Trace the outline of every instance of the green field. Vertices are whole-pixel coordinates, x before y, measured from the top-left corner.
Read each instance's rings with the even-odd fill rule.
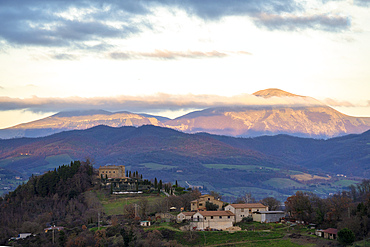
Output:
[[[263,166],[249,165],[238,165],[220,164],[203,164],[203,166],[207,168],[220,169],[233,169],[249,171],[261,171],[259,170],[268,171],[277,171],[280,169],[268,167]]]
[[[74,160],[67,154],[61,154],[59,155],[49,156],[44,159],[49,163],[50,167],[51,165],[53,168],[65,164],[69,164],[69,163]]]
[[[7,166],[11,164],[12,162],[28,158],[30,156],[23,155],[25,156],[21,156],[12,158],[7,158],[0,161],[0,167],[5,166]]]
[[[123,214],[124,207],[127,205],[133,204],[134,203],[138,203],[142,200],[147,200],[149,204],[154,202],[161,196],[153,195],[143,194],[139,196],[123,195],[116,195],[104,194],[104,193],[100,191],[96,191],[96,194],[104,209],[105,214],[109,216],[112,215],[118,215]]]
[[[263,184],[274,187],[275,188],[291,188],[295,187],[296,188],[301,188],[306,186],[290,179],[284,178],[273,178],[263,182]]]
[[[233,196],[237,197],[246,193],[251,193],[252,195],[253,196],[257,198],[274,197],[279,200],[284,200],[290,195],[284,195],[280,193],[273,190],[263,189],[255,187],[231,187],[233,188],[221,189],[216,190],[220,192],[221,192],[222,195],[229,196]]]
[[[194,236],[192,240],[190,236],[183,236],[188,234],[188,232],[176,232],[175,236],[177,241],[178,242],[184,245],[198,245],[213,246],[211,245],[224,246],[221,244],[236,244],[234,243],[243,244],[253,244],[258,241],[269,242],[273,239],[274,241],[279,240],[285,235],[279,232],[264,232],[240,231],[232,233],[223,231],[219,232],[194,232]],[[281,244],[276,246],[282,246]],[[265,244],[261,246],[266,246]]]
[[[339,180],[335,182],[334,181],[334,185],[343,187],[347,187],[351,185],[355,185],[360,182],[352,180],[347,180],[345,179],[343,180]]]

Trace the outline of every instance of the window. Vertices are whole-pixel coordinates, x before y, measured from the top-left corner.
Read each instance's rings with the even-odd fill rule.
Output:
[[[199,203],[199,206],[202,206],[202,203]]]
[[[208,201],[210,201],[210,198],[208,198]]]
[[[244,208],[243,209],[242,207],[241,212],[244,212]]]
[[[211,219],[213,219],[213,216],[211,216]]]
[[[108,172],[111,173],[111,171]]]
[[[222,216],[219,216],[220,219],[222,219]]]
[[[230,219],[230,216],[228,216],[228,219]]]
[[[115,171],[112,172],[115,173]]]

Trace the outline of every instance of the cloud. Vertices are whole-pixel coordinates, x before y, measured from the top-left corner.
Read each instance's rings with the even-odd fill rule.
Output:
[[[13,44],[24,45],[47,46],[63,47],[77,44],[83,41],[96,40],[107,38],[124,38],[131,34],[139,32],[138,26],[134,25],[130,14],[124,14],[132,11],[136,11],[136,13],[144,13],[133,6],[139,1],[131,1],[131,7],[125,8],[123,13],[112,4],[108,5],[104,5],[99,1],[62,1],[52,0],[47,2],[37,1],[0,1],[0,37]],[[109,22],[116,21],[115,26],[107,22]],[[124,7],[126,5],[117,3],[116,5]]]
[[[348,101],[337,100],[335,99],[327,98],[321,101],[323,102],[323,103],[333,107],[370,107],[370,100],[366,101],[360,101],[356,103],[352,103]]]
[[[218,58],[229,56],[229,54],[247,55],[251,55],[251,53],[243,51],[231,52],[227,52],[211,51],[207,52],[195,51],[176,51],[160,50],[156,50],[153,52],[137,52],[133,51],[123,52],[112,52],[108,54],[108,57],[113,59],[122,60],[131,59],[150,58],[168,60],[183,58],[211,58],[220,57]]]
[[[335,99],[327,98],[323,100],[323,104],[324,103],[331,106],[336,107],[354,107],[355,105],[347,101],[339,101]]]
[[[323,105],[320,102],[309,97],[277,97],[265,98],[247,94],[243,94],[231,97],[211,95],[195,95],[191,94],[185,95],[175,95],[159,93],[154,95],[138,96],[97,97],[91,98],[74,97],[64,98],[46,98],[34,97],[25,99],[5,97],[0,97],[0,111],[25,109],[35,112],[52,112],[82,109],[102,109],[114,111],[121,111],[123,110],[137,112],[168,110],[176,111],[182,109],[201,109],[213,107],[236,106],[251,106],[255,107],[272,106],[288,106],[292,107],[313,106]]]
[[[124,39],[148,30],[157,28],[147,19],[156,11],[156,7],[166,8],[171,11],[178,9],[185,11],[190,15],[209,21],[214,21],[229,16],[247,16],[253,18],[256,24],[264,26],[271,30],[280,29],[291,31],[298,29],[316,29],[334,31],[348,28],[348,24],[345,17],[339,16],[331,16],[326,14],[305,16],[307,6],[297,0],[159,0],[127,0],[123,1],[117,0],[110,1],[86,0],[65,1],[53,0],[46,1],[36,0],[21,0],[17,1],[0,1],[0,37],[13,45],[29,46],[68,47],[83,49],[89,48],[85,41],[102,42],[106,39]],[[356,0],[363,5],[367,4],[369,0]]]
[[[292,31],[310,28],[310,29],[314,29],[330,31],[340,31],[346,29],[350,27],[350,23],[348,18],[344,16],[334,15],[321,14],[313,15],[280,15],[263,13],[256,16],[255,22],[260,25],[266,27],[271,30],[279,29],[280,30]]]
[[[58,54],[54,54],[50,56],[52,59],[63,60],[77,60],[78,58],[78,56],[72,54],[60,53]]]
[[[370,7],[370,0],[354,0],[354,4],[358,6],[366,7]]]

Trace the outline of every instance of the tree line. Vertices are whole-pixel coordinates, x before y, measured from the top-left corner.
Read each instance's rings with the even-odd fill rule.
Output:
[[[354,233],[356,240],[360,240],[366,237],[370,232],[370,180],[363,180],[362,182],[356,185],[351,185],[349,191],[343,191],[323,199],[311,192],[306,192],[298,191],[290,197],[288,197],[285,203],[286,211],[293,217],[298,220],[316,224],[321,228],[336,228],[340,230],[345,228],[350,230]]]
[[[82,224],[96,217],[101,210],[101,206],[98,202],[93,193],[84,193],[91,189],[94,185],[94,181],[93,169],[89,162],[74,161],[69,165],[64,165],[54,170],[39,176],[32,176],[27,183],[20,185],[13,191],[0,198],[0,244],[2,244],[11,236],[17,236],[19,232],[39,232],[48,225],[61,225],[71,227]]]

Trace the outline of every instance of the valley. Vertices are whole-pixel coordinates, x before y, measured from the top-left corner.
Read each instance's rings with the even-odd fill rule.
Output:
[[[84,130],[68,131],[41,138],[26,138],[6,140],[0,140],[0,161],[2,194],[17,187],[15,177],[27,178],[33,174],[37,175],[74,160],[90,160],[95,167],[108,164],[124,165],[131,170],[137,170],[142,174],[168,181],[178,181],[181,186],[187,186],[186,182],[194,186],[201,186],[206,191],[218,191],[231,200],[246,193],[252,193],[258,200],[270,195],[283,201],[288,196],[298,190],[314,192],[320,196],[325,197],[369,177],[369,132],[324,140],[293,137],[284,135],[249,138],[239,138],[202,133],[196,134],[188,134],[162,127],[148,125],[139,127],[115,127],[99,126]]]

